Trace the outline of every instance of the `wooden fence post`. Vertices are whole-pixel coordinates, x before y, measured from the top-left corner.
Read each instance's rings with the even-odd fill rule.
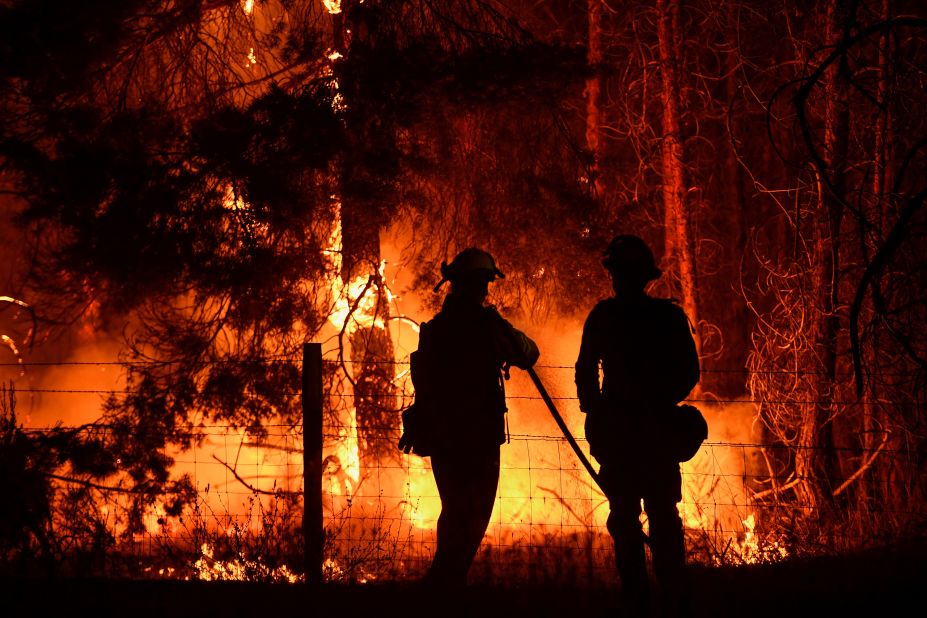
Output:
[[[303,531],[305,547],[305,577],[307,583],[317,584],[322,582],[323,546],[324,534],[322,499],[322,433],[323,429],[322,370],[321,343],[303,343],[302,385],[304,491]]]

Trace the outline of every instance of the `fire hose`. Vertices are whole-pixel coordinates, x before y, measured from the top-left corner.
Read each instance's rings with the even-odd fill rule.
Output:
[[[567,441],[581,462],[597,485],[602,489],[602,484],[598,473],[580,448],[543,384],[533,368],[529,367],[527,371],[542,398]]]

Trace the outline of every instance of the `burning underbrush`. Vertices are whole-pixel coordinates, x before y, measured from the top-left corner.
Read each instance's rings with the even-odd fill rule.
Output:
[[[180,511],[168,498],[153,500],[140,515],[141,527],[131,525],[132,493],[121,492],[117,474],[103,484],[84,476],[79,484],[63,474],[71,464],[25,457],[19,466],[33,466],[42,496],[48,496],[48,518],[41,525],[21,529],[4,548],[4,570],[18,572],[90,573],[129,577],[294,583],[305,579],[301,429],[270,424],[271,430],[260,437],[226,427],[201,427],[202,436],[191,449],[174,451],[173,479],[189,478],[195,486],[191,499]],[[509,443],[503,446],[502,473],[493,517],[471,575],[475,581],[543,584],[614,583],[615,579],[611,540],[604,527],[608,503],[564,440],[525,376],[514,373],[507,385],[509,400]],[[423,573],[433,556],[435,527],[440,506],[428,459],[391,452],[378,456],[365,452],[349,388],[340,393],[325,431],[325,464],[322,488],[325,530],[323,576],[329,581],[365,583],[414,579]],[[707,565],[752,564],[782,560],[790,555],[794,541],[767,524],[778,520],[750,500],[762,459],[749,432],[754,411],[750,404],[702,405],[711,427],[709,439],[694,459],[684,465],[684,499],[679,508],[686,528],[689,561]],[[582,419],[571,396],[567,366],[553,364],[540,370],[582,445]],[[23,441],[30,434],[17,425],[11,404],[6,407],[5,441]],[[396,375],[403,379],[402,363],[397,363]]]
[[[182,506],[165,494],[139,504],[116,463],[103,484],[89,476],[67,477],[69,462],[55,460],[39,470],[50,514],[40,528],[22,529],[17,545],[5,547],[4,562],[13,570],[32,554],[55,564],[55,569],[135,577],[294,583],[305,579],[305,531],[303,527],[303,427],[281,417],[264,420],[260,435],[240,428],[202,421],[191,429],[197,435],[169,453],[171,482],[185,482],[188,492]],[[418,321],[402,314],[385,288],[385,261],[375,277],[333,284],[336,311],[320,338],[329,344],[323,365],[324,404],[322,497],[324,529],[322,576],[329,581],[365,583],[414,579],[424,573],[433,555],[440,503],[428,459],[401,454],[396,447],[399,413],[412,399],[407,358],[416,345]],[[516,369],[506,382],[508,442],[502,448],[501,476],[493,516],[471,574],[476,581],[574,584],[615,582],[612,542],[605,528],[609,503],[570,448],[528,377]],[[782,513],[751,499],[770,478],[753,428],[757,410],[751,402],[697,402],[709,420],[710,436],[695,458],[683,465],[684,493],[679,509],[686,529],[689,562],[713,566],[776,562],[791,556],[799,542]],[[582,325],[564,322],[532,328],[544,355],[536,370],[584,449],[583,416],[578,407],[571,371]],[[8,435],[25,435],[14,423],[7,428]]]

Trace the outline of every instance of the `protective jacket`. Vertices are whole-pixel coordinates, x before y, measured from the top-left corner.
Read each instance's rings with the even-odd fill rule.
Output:
[[[532,366],[539,356],[539,350],[534,342],[504,319],[493,307],[459,301],[452,293],[445,298],[441,311],[432,320],[422,323],[418,349],[413,355],[412,378],[416,391],[416,403],[424,406],[437,417],[435,444],[436,450],[463,448],[495,447],[505,441],[505,419],[506,406],[503,384],[503,368],[508,365],[524,368]]]
[[[575,369],[575,380],[581,409],[586,413],[586,434],[593,455],[601,461],[603,456],[622,455],[636,459],[649,454],[659,435],[661,422],[690,392],[700,378],[698,357],[688,318],[675,301],[641,294],[609,298],[598,303],[585,321],[580,351]],[[599,373],[600,364],[603,377],[600,385]]]

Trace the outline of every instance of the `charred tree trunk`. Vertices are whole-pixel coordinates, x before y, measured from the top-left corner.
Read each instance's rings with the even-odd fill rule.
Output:
[[[875,242],[881,244],[886,237],[891,197],[888,193],[892,183],[890,162],[892,158],[892,124],[891,107],[888,102],[890,97],[890,64],[892,39],[889,31],[882,33],[879,47],[877,92],[882,108],[877,110],[873,129],[872,176],[871,184],[872,206],[867,214],[873,231],[860,229],[860,237],[863,248],[867,249],[867,239],[871,236]],[[891,383],[865,384],[863,395],[862,460],[868,460],[881,446],[890,421],[879,403],[880,389],[891,392]],[[885,461],[885,457],[880,457],[861,478],[859,491],[861,507],[867,510],[874,504],[884,504],[893,498],[885,488],[890,487],[890,466]],[[868,353],[864,361],[868,366],[877,367],[880,363],[878,356],[879,347],[877,338],[868,348]],[[880,17],[884,22],[891,18],[891,0],[881,0]],[[879,310],[877,306],[866,316],[861,316],[859,320],[866,322],[874,319]],[[891,451],[892,436],[888,436],[886,443]],[[871,256],[867,250],[867,259]]]
[[[344,60],[336,61],[334,73],[339,79],[339,87],[344,94],[344,119],[349,147],[345,149],[346,155],[339,162],[342,246],[342,280],[346,286],[360,278],[369,281],[364,294],[375,297],[374,302],[358,302],[359,309],[350,319],[357,320],[357,327],[349,336],[350,356],[359,453],[362,469],[373,469],[383,457],[396,457],[401,422],[397,402],[398,391],[395,385],[394,349],[388,327],[390,310],[385,285],[380,272],[380,232],[386,222],[382,216],[383,206],[374,202],[380,197],[375,189],[377,182],[366,165],[367,158],[357,155],[369,147],[371,134],[378,130],[369,122],[375,114],[366,108],[371,93],[364,92],[362,84],[347,81],[349,77],[341,74],[339,62],[350,62],[351,48],[359,36],[373,34],[355,24],[345,23],[344,12],[331,14],[334,49]]]
[[[588,40],[587,63],[592,73],[586,81],[585,89],[586,105],[586,143],[589,154],[588,171],[588,183],[594,199],[601,201],[604,196],[604,188],[600,169],[601,153],[600,135],[601,119],[601,103],[603,50],[602,49],[602,0],[588,0]]]
[[[838,64],[833,64],[826,72],[824,79],[823,158],[825,169],[818,171],[817,186],[818,206],[814,215],[813,244],[814,253],[810,280],[814,317],[811,340],[815,346],[814,355],[817,359],[811,391],[814,395],[814,403],[805,404],[796,459],[796,472],[803,481],[806,504],[813,507],[820,497],[831,497],[833,488],[840,484],[840,464],[835,447],[834,429],[838,411],[835,407],[835,399],[838,392],[837,375],[837,354],[840,323],[840,238],[846,182],[846,164],[848,144],[849,113],[846,89],[841,78]],[[826,19],[826,40],[828,45],[838,45],[841,37],[839,29],[843,23],[836,0],[827,4]]]
[[[663,174],[662,189],[665,222],[666,256],[677,272],[683,307],[693,324],[699,325],[696,286],[697,274],[692,229],[692,216],[688,196],[686,172],[686,160],[680,122],[681,92],[679,82],[680,41],[678,0],[658,0],[656,4],[658,15],[658,45],[662,84],[661,100],[663,112],[662,119],[663,136],[661,153]],[[701,349],[699,335],[695,333],[697,349]]]
[[[730,235],[721,242],[727,247],[719,278],[729,287],[724,291],[731,294],[732,302],[719,308],[725,326],[722,337],[725,353],[721,356],[723,368],[746,367],[750,340],[751,324],[750,313],[742,296],[737,293],[742,276],[742,267],[747,249],[747,235],[744,215],[747,203],[743,170],[737,158],[734,129],[733,125],[728,132],[728,136],[722,156],[721,174],[726,191],[721,192],[726,198],[718,205],[723,219],[727,222]],[[732,46],[724,55],[724,75],[723,92],[726,99],[726,113],[732,124],[736,121],[731,110],[738,96],[737,74],[740,60],[738,47]],[[732,371],[717,376],[715,380],[718,386],[713,389],[723,397],[736,397],[745,391],[747,373],[739,374]],[[737,24],[736,8],[732,2],[725,7],[726,28],[730,32],[736,32]]]
[[[377,281],[368,293],[377,295],[376,308],[370,323],[357,329],[350,337],[352,368],[354,373],[354,401],[356,412],[359,452],[362,467],[369,469],[372,465],[382,463],[382,459],[396,456],[398,452],[396,448],[400,433],[400,419],[397,403],[398,393],[395,384],[394,348],[386,323],[388,308],[382,283],[377,276]]]

